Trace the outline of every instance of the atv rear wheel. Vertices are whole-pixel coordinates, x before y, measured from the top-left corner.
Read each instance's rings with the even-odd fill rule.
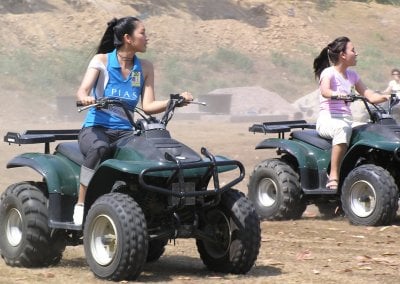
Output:
[[[280,160],[272,159],[270,160],[266,160],[259,164],[254,170],[250,178],[248,186],[248,196],[253,203],[257,212],[261,218],[271,220],[279,220],[300,219],[306,208],[306,204],[302,197],[302,193],[298,174],[293,170],[291,166]]]
[[[352,170],[346,178],[343,185],[341,198],[343,210],[351,223],[357,225],[374,226],[387,225],[391,224],[395,217],[398,209],[398,188],[393,178],[390,173],[381,167],[374,165],[363,165]]]
[[[206,213],[205,220],[200,220],[201,224],[200,229],[210,238],[204,239],[197,239],[196,244],[201,258],[203,262],[211,271],[227,273],[244,274],[248,272],[254,264],[259,252],[261,238],[260,221],[250,201],[242,194],[236,190],[229,190],[222,195],[220,205],[216,208],[211,209]]]
[[[0,207],[0,252],[6,263],[11,266],[36,267],[45,267],[58,264],[61,259],[66,244],[63,234],[58,234],[56,231],[52,233],[48,226],[48,216],[47,199],[39,188],[32,183],[26,182],[10,185],[1,196]]]
[[[86,218],[83,239],[86,258],[89,265],[94,274],[100,278],[116,281],[127,280],[134,280],[139,276],[146,261],[148,249],[148,239],[146,222],[145,217],[139,205],[135,202],[133,198],[125,194],[117,193],[111,193],[102,196],[94,202],[90,209]]]

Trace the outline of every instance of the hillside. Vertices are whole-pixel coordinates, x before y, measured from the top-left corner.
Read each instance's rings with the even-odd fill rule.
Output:
[[[73,96],[94,49],[101,37],[107,23],[111,18],[133,15],[143,19],[150,39],[148,52],[142,56],[150,58],[154,63],[156,71],[156,88],[158,96],[189,89],[195,94],[207,93],[218,88],[249,86],[259,86],[277,93],[291,102],[313,91],[316,87],[312,71],[312,60],[329,41],[340,35],[347,35],[352,39],[359,53],[358,71],[369,86],[376,89],[383,89],[390,78],[389,72],[392,67],[400,65],[400,58],[397,51],[400,39],[397,35],[397,24],[400,8],[395,6],[349,1],[302,1],[254,0],[204,0],[200,1],[134,0],[5,0],[0,5],[2,32],[0,36],[0,86],[4,94],[19,100],[17,106],[11,101],[8,112],[27,102],[34,106],[38,100],[54,110],[57,96]]]

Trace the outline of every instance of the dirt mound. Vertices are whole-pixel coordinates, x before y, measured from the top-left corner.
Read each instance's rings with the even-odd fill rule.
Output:
[[[135,15],[144,21],[149,38],[149,56],[158,55],[155,64],[157,94],[166,94],[179,91],[179,86],[203,94],[215,89],[230,87],[258,86],[276,93],[291,103],[317,88],[312,76],[312,58],[328,41],[344,32],[354,40],[360,54],[360,59],[368,57],[368,61],[360,60],[361,76],[373,89],[384,89],[390,69],[400,60],[393,46],[400,45],[400,39],[392,36],[392,31],[397,29],[397,16],[400,8],[372,3],[366,4],[351,1],[326,3],[307,1],[245,0],[195,1],[139,0],[135,1],[119,0],[112,1],[100,0],[3,0],[0,5],[2,32],[0,36],[0,53],[4,66],[0,71],[0,86],[7,97],[17,93],[23,101],[32,101],[30,111],[17,107],[17,113],[35,113],[35,105],[39,105],[39,111],[45,107],[47,113],[41,121],[52,120],[57,102],[37,96],[43,90],[31,92],[23,78],[36,71],[29,57],[35,54],[40,58],[46,58],[50,64],[58,66],[55,71],[44,76],[56,76],[62,81],[67,68],[77,68],[74,81],[65,86],[49,88],[39,84],[50,96],[73,96],[87,63],[82,62],[82,66],[67,65],[64,58],[50,58],[69,50],[82,50],[89,59],[109,20],[114,17]],[[254,65],[247,69],[241,65],[228,66],[215,66],[215,56],[221,48],[226,53],[231,52],[226,60],[234,60],[241,55]],[[6,58],[12,57],[27,58],[14,61],[26,65],[24,76],[8,75]],[[211,54],[215,55],[199,69],[199,62]],[[31,97],[33,92],[41,104],[35,103]],[[370,76],[365,78],[364,74],[369,72]],[[20,102],[14,103],[19,106],[23,106]],[[184,64],[177,65],[182,59]],[[4,116],[9,117],[8,111]]]
[[[167,52],[176,52],[179,45],[179,51],[194,53],[204,52],[206,47],[223,46],[253,52],[265,53],[270,48],[278,49],[290,45],[293,38],[313,41],[315,44],[322,43],[326,38],[308,20],[301,17],[295,17],[295,10],[291,5],[283,4],[278,1],[257,1],[253,0],[239,1],[222,0],[217,2],[210,0],[200,1],[164,1],[160,0],[131,2],[122,0],[110,1],[71,0],[65,1],[59,0],[47,1],[17,0],[0,3],[0,11],[3,30],[0,39],[10,46],[31,49],[37,52],[45,52],[51,49],[63,47],[75,47],[98,41],[108,21],[113,17],[120,17],[134,14],[145,21],[150,38],[150,44],[157,48],[158,43],[162,43],[162,51]]]

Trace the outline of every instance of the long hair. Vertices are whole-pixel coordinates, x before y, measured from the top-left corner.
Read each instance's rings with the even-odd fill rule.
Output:
[[[118,19],[114,18],[107,23],[107,28],[103,36],[97,49],[97,54],[102,53],[108,53],[112,51],[116,48],[117,49],[123,45],[123,38],[125,34],[131,35],[136,28],[139,20],[135,17],[127,16],[129,17],[125,17]]]
[[[313,65],[315,77],[317,79],[319,79],[321,74],[324,69],[332,65],[336,65],[338,63],[340,54],[341,52],[345,52],[347,44],[351,40],[347,37],[343,36],[337,38],[326,46],[314,60]]]

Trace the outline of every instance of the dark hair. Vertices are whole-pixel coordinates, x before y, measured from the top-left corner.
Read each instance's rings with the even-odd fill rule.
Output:
[[[114,18],[107,23],[107,28],[103,36],[97,49],[97,54],[102,53],[108,53],[117,48],[123,45],[123,35],[127,34],[131,35],[137,26],[137,22],[141,20],[131,16],[121,18],[120,19]]]
[[[400,73],[400,70],[397,68],[393,68],[391,72],[393,76],[393,73],[398,72],[396,73]]]
[[[337,64],[339,60],[339,56],[341,52],[345,52],[347,44],[351,40],[347,37],[342,36],[337,38],[326,46],[314,60],[313,65],[315,77],[317,79],[319,79],[321,74],[323,70],[333,64],[333,65]]]

